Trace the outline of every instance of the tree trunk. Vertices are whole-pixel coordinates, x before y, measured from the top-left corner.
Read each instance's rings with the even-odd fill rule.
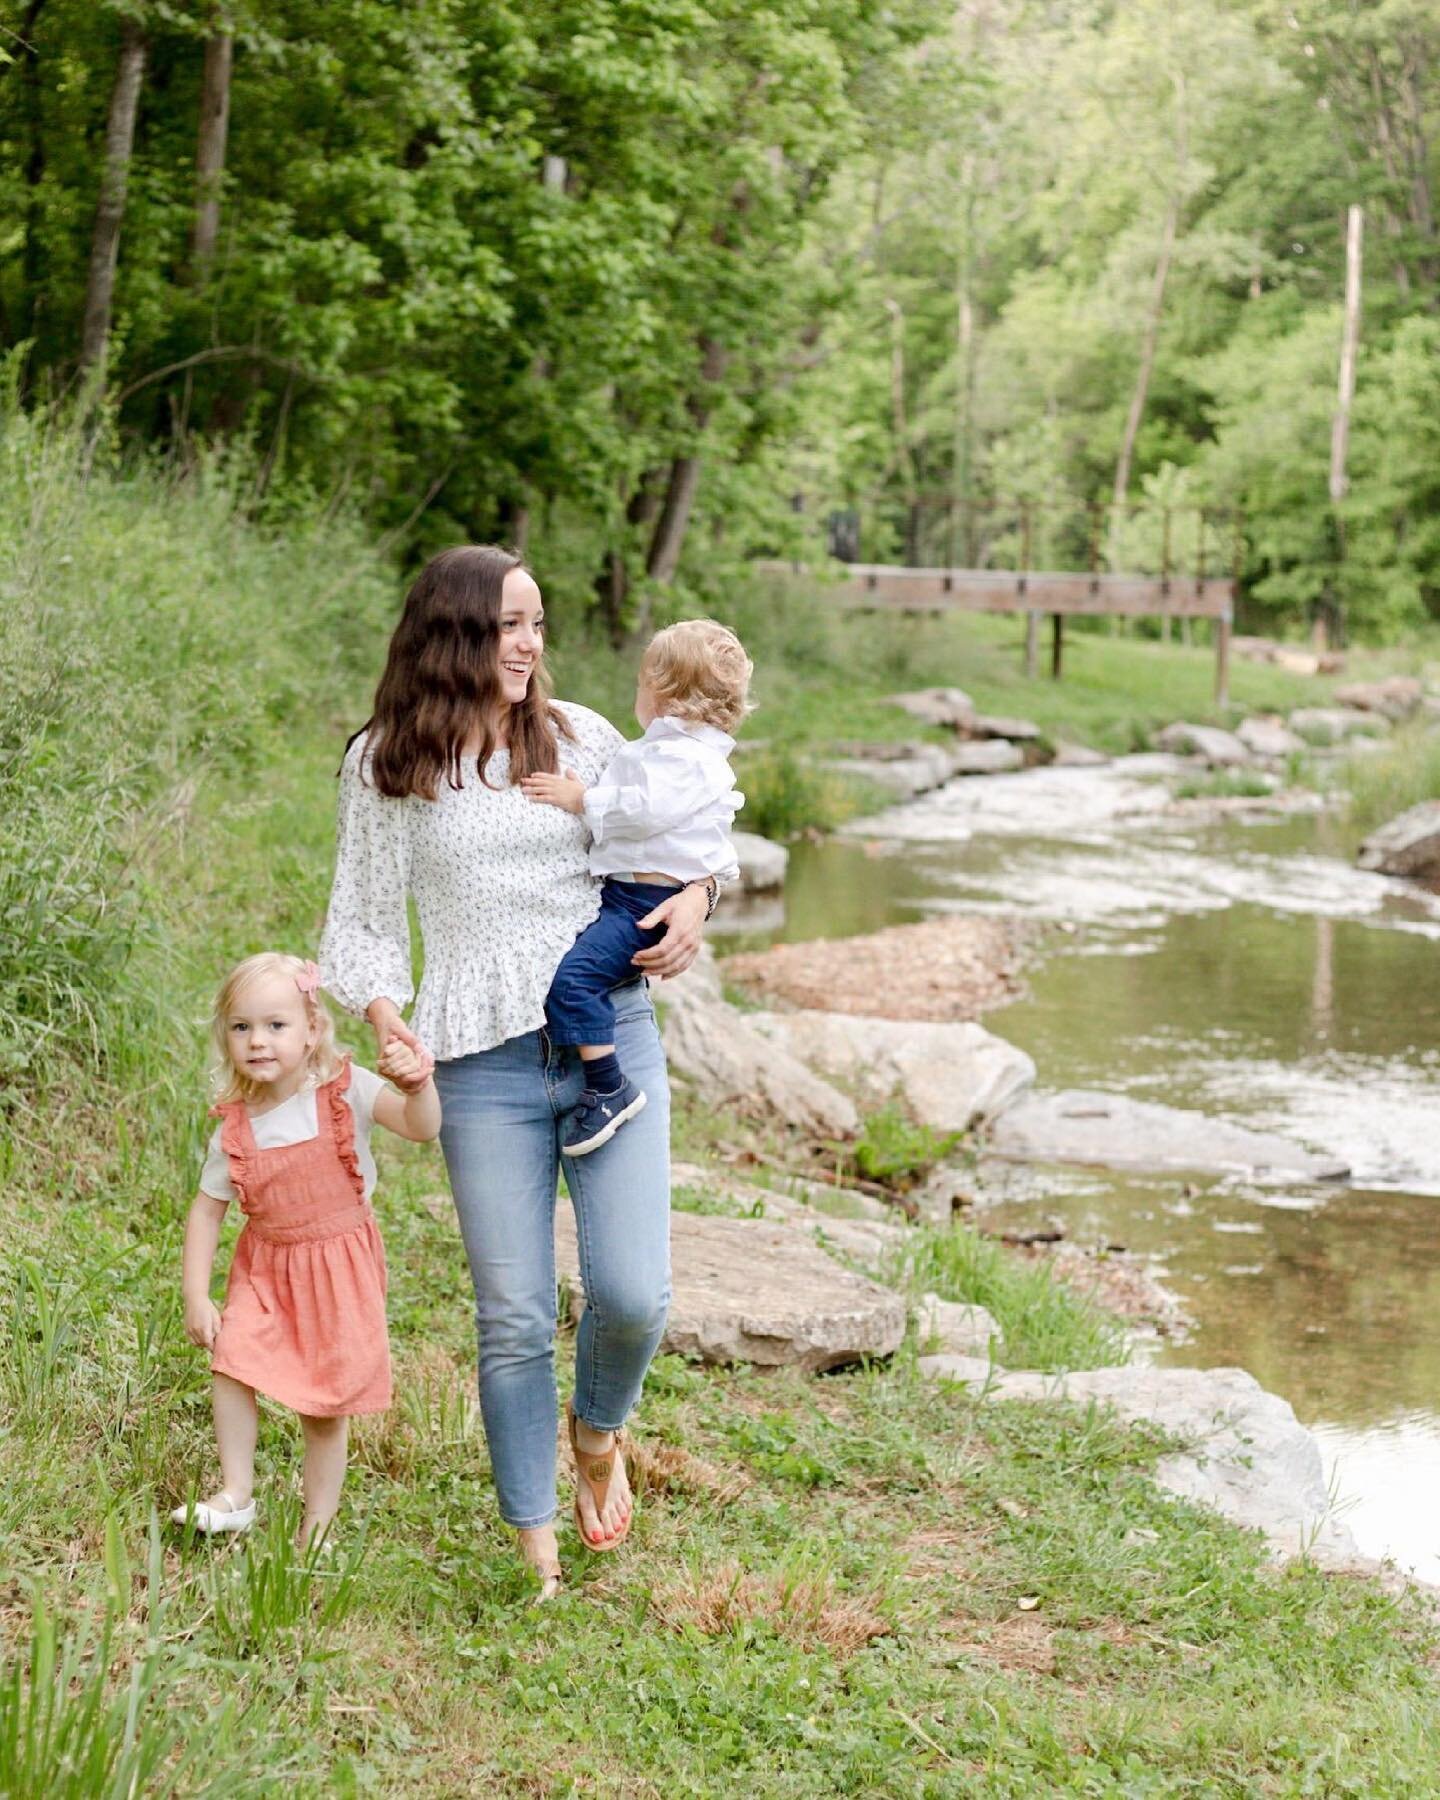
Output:
[[[1360,316],[1363,225],[1363,212],[1359,205],[1352,204],[1348,209],[1346,248],[1346,279],[1343,328],[1336,411],[1333,420],[1329,488],[1329,499],[1337,507],[1348,491],[1347,457],[1349,428],[1354,392]]]
[[[1117,506],[1123,504],[1127,495],[1134,450],[1147,399],[1149,381],[1152,373],[1165,294],[1178,225],[1179,195],[1177,187],[1168,202],[1143,335],[1140,358],[1115,473],[1113,499]]]
[[[622,649],[626,640],[625,609],[630,587],[628,564],[624,548],[611,548],[605,554],[595,585],[599,609],[612,647]],[[651,469],[645,472],[626,506],[626,526],[632,529],[649,527],[660,507],[659,483],[663,470]]]
[[[38,51],[32,34],[45,0],[33,0],[21,25],[24,103],[29,144],[24,169],[26,192],[25,232],[22,259],[22,299],[18,337],[33,340],[38,334],[48,284],[45,280],[44,240],[40,204],[40,190],[46,167],[43,106]]]
[[[904,553],[909,563],[914,561],[918,522],[919,500],[915,463],[910,443],[906,403],[905,343],[904,339],[905,321],[903,307],[892,297],[886,297],[884,303],[891,322],[891,349],[890,372],[892,431],[895,459],[901,476],[906,513]]]
[[[79,365],[82,373],[103,368],[108,342],[121,227],[125,209],[129,167],[146,52],[145,38],[138,25],[128,20],[122,24],[121,45],[107,123],[104,160],[90,259]]]
[[[674,459],[671,465],[665,493],[647,557],[646,570],[651,579],[662,583],[671,580],[678,566],[699,477],[701,444],[711,411],[711,398],[703,386],[686,401],[694,432],[694,450]],[[727,352],[715,340],[704,338],[701,380],[707,387],[722,379],[728,362]],[[642,620],[636,629],[644,629]]]
[[[234,38],[228,30],[219,30],[205,41],[196,159],[197,193],[191,248],[191,263],[195,278],[202,281],[215,254],[219,230],[221,187],[225,167]]]

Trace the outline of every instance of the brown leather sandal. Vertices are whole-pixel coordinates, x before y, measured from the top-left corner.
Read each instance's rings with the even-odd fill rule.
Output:
[[[611,1449],[596,1454],[583,1451],[578,1441],[577,1420],[572,1403],[567,1402],[567,1417],[572,1454],[578,1478],[589,1486],[598,1518],[603,1511],[608,1496],[617,1458],[621,1458],[622,1433],[616,1431]],[[634,1496],[632,1491],[630,1512],[614,1538],[602,1543],[592,1542],[586,1532],[577,1495],[574,1505],[574,1517],[577,1531],[587,1550],[599,1555],[618,1549],[628,1537],[635,1510]]]

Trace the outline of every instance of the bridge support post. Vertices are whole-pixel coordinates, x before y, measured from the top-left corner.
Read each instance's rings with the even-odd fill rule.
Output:
[[[1059,680],[1062,675],[1063,653],[1063,636],[1064,622],[1062,614],[1057,613],[1052,615],[1052,640],[1051,673],[1052,679]]]
[[[1224,707],[1229,705],[1229,659],[1231,632],[1231,617],[1228,608],[1226,614],[1215,620],[1215,639],[1216,659],[1215,682],[1215,701],[1217,706]]]

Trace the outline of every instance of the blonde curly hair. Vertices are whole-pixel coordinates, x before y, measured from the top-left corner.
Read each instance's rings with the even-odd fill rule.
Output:
[[[652,690],[659,714],[708,725],[733,734],[751,708],[747,695],[754,666],[733,629],[709,618],[680,621],[658,632],[646,648],[639,669],[639,679]]]
[[[250,1081],[237,1069],[230,1056],[227,1041],[227,1021],[244,991],[258,981],[274,977],[288,977],[296,982],[308,1022],[316,1037],[307,1058],[308,1086],[318,1086],[333,1078],[340,1068],[341,1056],[336,1043],[333,1019],[317,989],[307,992],[298,982],[313,966],[304,959],[284,952],[265,951],[249,956],[229,971],[216,996],[211,1021],[211,1090],[216,1103],[251,1102],[265,1091],[264,1085]]]

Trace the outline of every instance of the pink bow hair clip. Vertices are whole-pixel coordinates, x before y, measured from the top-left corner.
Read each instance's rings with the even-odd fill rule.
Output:
[[[301,994],[308,998],[316,994],[320,985],[320,974],[317,964],[312,960],[306,960],[302,969],[295,977],[296,985]]]

